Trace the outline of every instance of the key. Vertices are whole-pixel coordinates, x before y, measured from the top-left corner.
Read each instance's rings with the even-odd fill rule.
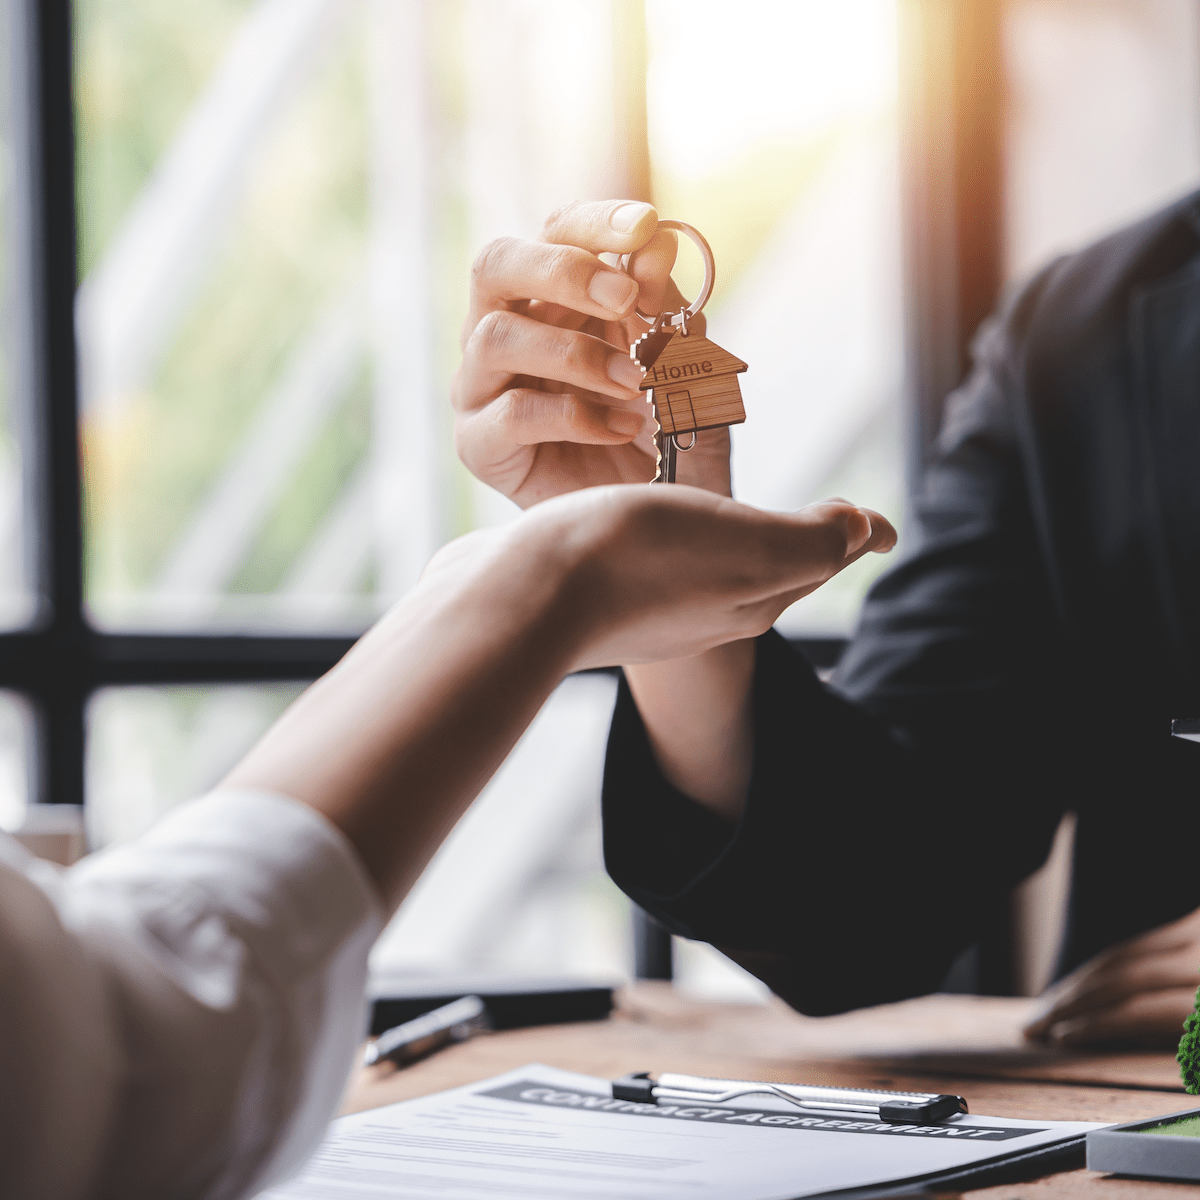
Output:
[[[677,332],[654,328],[631,346],[631,355],[646,371],[640,390],[648,392],[658,427],[656,442],[659,452],[655,482],[674,483],[678,453],[692,449],[699,431],[745,422],[746,416],[738,377],[749,366],[706,337],[687,331],[685,321]],[[689,445],[681,447],[678,436],[691,433]]]
[[[742,423],[746,418],[738,376],[748,369],[748,365],[703,335],[689,331],[688,321],[699,313],[710,296],[715,276],[715,264],[709,244],[695,228],[678,221],[662,220],[658,227],[680,230],[697,242],[705,261],[705,281],[698,298],[675,313],[665,312],[653,318],[637,309],[638,315],[652,324],[650,330],[630,346],[630,355],[646,372],[640,389],[648,393],[658,427],[655,439],[657,452],[655,483],[675,483],[677,456],[694,448],[699,431]],[[691,434],[688,446],[679,443],[679,436]]]

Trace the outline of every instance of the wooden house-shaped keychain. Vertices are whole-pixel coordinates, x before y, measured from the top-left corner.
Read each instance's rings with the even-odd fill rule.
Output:
[[[663,437],[674,436],[745,422],[745,415],[738,375],[748,369],[747,364],[705,337],[692,333],[677,333],[663,339],[659,346],[653,346],[657,336],[652,333],[641,340],[646,344],[636,356],[646,372],[640,389],[649,393]]]
[[[686,323],[680,333],[655,328],[631,346],[631,355],[646,371],[639,389],[648,392],[659,428],[656,438],[658,458],[654,483],[674,483],[678,450],[690,451],[699,431],[741,423],[746,420],[738,375],[748,369],[747,364],[702,335],[686,332]],[[691,434],[689,445],[680,446],[678,435]]]
[[[715,265],[710,245],[694,227],[675,220],[659,220],[659,228],[683,231],[700,249],[705,265],[705,279],[700,293],[691,304],[684,304],[677,313],[662,311],[656,318],[638,308],[636,313],[652,327],[630,347],[630,355],[646,372],[639,388],[648,394],[659,427],[655,439],[658,455],[653,483],[675,483],[677,453],[691,450],[700,431],[741,423],[746,419],[738,375],[748,369],[747,364],[702,335],[689,331],[688,320],[697,317],[711,294],[715,278]],[[687,446],[677,441],[680,435],[692,435]],[[620,264],[627,269],[629,258],[624,255]]]

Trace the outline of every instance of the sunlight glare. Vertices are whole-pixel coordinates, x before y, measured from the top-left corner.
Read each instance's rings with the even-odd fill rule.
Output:
[[[812,136],[847,118],[870,116],[893,107],[896,87],[894,0],[745,0],[734,6],[723,0],[646,0],[650,58],[647,96],[652,154],[658,167],[679,178],[703,177],[743,154],[752,143],[774,136]]]

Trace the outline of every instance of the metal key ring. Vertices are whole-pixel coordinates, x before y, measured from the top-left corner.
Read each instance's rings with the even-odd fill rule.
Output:
[[[703,257],[705,269],[705,278],[700,294],[686,309],[674,314],[665,324],[677,327],[698,315],[710,297],[715,280],[715,260],[710,247],[703,235],[695,228],[683,222],[674,220],[659,220],[658,229],[672,229],[683,233],[695,243]],[[658,313],[647,315],[638,307],[635,312],[646,323],[653,326],[659,317]],[[630,254],[623,254],[618,261],[620,269],[627,271],[630,258]]]

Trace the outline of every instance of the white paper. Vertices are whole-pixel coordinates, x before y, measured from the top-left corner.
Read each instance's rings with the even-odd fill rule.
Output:
[[[1032,1122],[961,1114],[935,1126],[902,1126],[802,1111],[767,1096],[758,1105],[637,1104],[612,1100],[609,1081],[532,1064],[471,1086],[340,1118],[299,1177],[264,1194],[264,1200],[358,1200],[428,1197],[440,1200],[502,1200],[509,1197],[564,1200],[780,1200],[832,1189],[909,1179],[1052,1143],[1099,1126],[1081,1122]]]

